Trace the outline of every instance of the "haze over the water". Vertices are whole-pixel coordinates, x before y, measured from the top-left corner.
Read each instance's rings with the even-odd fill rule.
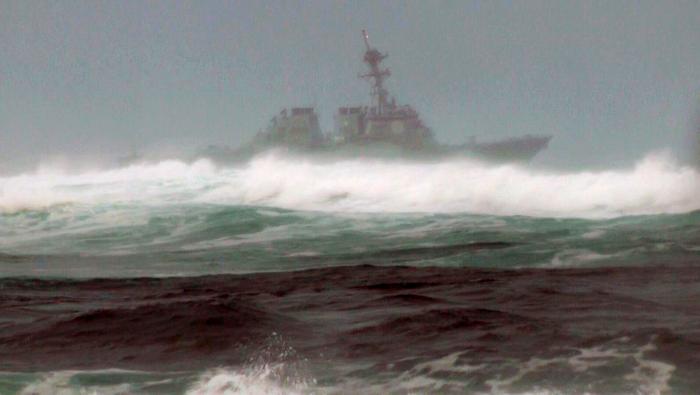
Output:
[[[471,135],[496,138],[528,134],[554,134],[550,147],[536,161],[554,166],[611,168],[640,161],[650,152],[666,148],[682,152],[698,102],[700,87],[700,2],[616,1],[557,3],[544,1],[512,2],[331,2],[323,1],[275,2],[101,2],[1,1],[0,12],[0,175],[30,169],[41,163],[67,162],[85,167],[113,162],[114,158],[134,152],[173,156],[209,144],[238,145],[267,124],[268,118],[284,107],[316,105],[324,131],[332,128],[332,114],[337,106],[368,102],[368,86],[356,76],[363,71],[361,29],[366,27],[375,46],[391,54],[385,63],[393,70],[388,87],[400,103],[413,104],[441,141],[459,142]]]

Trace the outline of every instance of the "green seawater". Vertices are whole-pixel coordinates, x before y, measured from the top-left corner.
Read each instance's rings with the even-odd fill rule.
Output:
[[[461,267],[518,268],[542,267],[555,268],[687,263],[699,255],[700,212],[625,217],[603,220],[457,214],[336,213],[288,210],[265,207],[200,204],[180,204],[155,206],[106,204],[93,206],[69,205],[52,207],[45,210],[0,214],[0,276],[58,277],[106,277],[173,276],[294,270],[341,265],[403,265]]]

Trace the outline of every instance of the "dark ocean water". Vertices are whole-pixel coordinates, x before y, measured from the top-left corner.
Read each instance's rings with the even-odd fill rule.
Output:
[[[0,394],[132,394],[345,393],[610,394],[695,394],[700,386],[700,181],[697,171],[653,155],[633,168],[598,172],[559,173],[518,166],[494,166],[459,160],[430,163],[358,160],[325,163],[267,154],[239,167],[218,168],[205,161],[194,163],[166,162],[84,173],[40,172],[0,179]]]

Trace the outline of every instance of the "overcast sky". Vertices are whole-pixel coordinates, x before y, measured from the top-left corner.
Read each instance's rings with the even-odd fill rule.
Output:
[[[0,0],[0,166],[26,164],[61,155],[83,158],[116,156],[130,152],[175,148],[193,149],[210,143],[236,145],[250,137],[283,107],[316,105],[324,129],[330,130],[336,106],[367,103],[369,85],[356,77],[363,70],[361,29],[368,29],[373,44],[390,55],[385,64],[393,70],[388,87],[400,103],[413,104],[441,141],[459,142],[471,135],[486,139],[527,134],[554,134],[550,148],[538,159],[541,163],[584,165],[627,163],[656,148],[682,148],[700,104],[700,1],[369,1],[23,1]]]

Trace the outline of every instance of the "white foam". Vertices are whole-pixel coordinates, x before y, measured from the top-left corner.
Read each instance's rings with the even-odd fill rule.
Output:
[[[430,163],[359,159],[325,162],[319,160],[293,158],[274,152],[258,156],[243,166],[217,168],[205,159],[189,164],[177,161],[139,164],[119,169],[71,174],[66,172],[43,170],[30,174],[0,178],[0,213],[28,209],[42,209],[62,203],[90,205],[124,203],[159,205],[171,203],[211,203],[233,205],[256,205],[306,210],[353,212],[465,212],[481,214],[595,218],[628,215],[687,212],[700,209],[700,176],[695,169],[678,165],[666,154],[651,154],[629,169],[600,171],[566,172],[545,171],[517,165],[491,165],[466,159],[453,159]]]
[[[580,374],[589,370],[604,367],[617,361],[623,361],[631,358],[635,363],[630,373],[621,378],[631,384],[635,389],[635,393],[641,395],[657,395],[669,393],[670,389],[669,383],[676,366],[667,363],[646,358],[645,354],[656,349],[653,343],[655,336],[650,343],[633,350],[624,350],[614,347],[597,346],[590,348],[579,349],[577,354],[570,357],[534,358],[524,362],[516,361],[514,366],[518,369],[513,375],[505,377],[497,377],[485,382],[491,389],[491,394],[516,394],[510,391],[510,387],[521,380],[527,375],[534,372],[543,371],[551,367],[568,365],[572,370]],[[527,392],[522,394],[539,393],[553,394],[561,392],[548,390],[535,390],[535,392]],[[626,344],[629,339],[623,338],[618,339],[618,345]]]
[[[341,387],[334,389],[329,393],[397,394],[454,393],[469,383],[459,379],[479,371],[486,367],[486,364],[473,365],[458,361],[463,352],[456,352],[437,359],[419,363],[395,377],[385,382],[369,384],[361,379],[347,379]],[[391,363],[388,367],[392,371],[395,365]]]
[[[613,254],[602,254],[586,249],[565,249],[555,254],[555,255],[548,264],[542,265],[545,267],[562,268],[575,267],[579,267],[594,263],[598,261],[609,260],[615,258],[620,258],[630,252],[628,251],[623,251]]]
[[[43,374],[39,380],[28,385],[20,391],[18,395],[119,395],[131,393],[132,389],[130,385],[126,383],[111,385],[97,385],[77,386],[73,383],[71,383],[71,379],[76,375],[85,372],[79,371],[57,371]],[[115,372],[119,372],[119,370],[105,370],[104,373]]]
[[[178,161],[171,160],[157,163],[134,165],[125,168],[72,174],[58,169],[41,169],[35,173],[0,178],[0,212],[12,212],[21,210],[42,209],[55,205],[68,204],[133,203],[157,204],[190,200],[197,195],[197,189],[208,187],[216,181],[217,171],[210,161],[202,160],[189,164]]]
[[[652,342],[639,349],[633,356],[637,364],[632,372],[624,377],[628,380],[639,384],[639,392],[643,394],[656,395],[664,394],[670,392],[669,383],[674,370],[675,366],[664,362],[647,359],[644,356],[645,353],[655,350],[656,346]]]
[[[541,388],[535,383],[527,384],[529,374],[547,374],[548,370],[567,367],[578,375],[592,372],[594,381],[611,380],[617,386],[641,395],[659,395],[671,392],[669,384],[675,369],[673,365],[648,358],[646,354],[655,349],[653,337],[650,343],[640,347],[634,347],[627,338],[621,338],[609,344],[576,350],[575,355],[546,358],[534,357],[526,361],[480,361],[476,364],[468,364],[469,352],[457,352],[432,360],[419,363],[389,379],[385,377],[379,382],[351,376],[336,384],[326,387],[322,386],[305,374],[301,374],[294,360],[294,350],[281,343],[283,351],[276,356],[291,362],[252,363],[240,368],[217,368],[202,373],[185,391],[185,395],[229,395],[246,394],[253,395],[366,393],[371,394],[402,393],[410,394],[467,392],[472,383],[472,378],[478,380],[486,375],[494,375],[484,382],[488,390],[474,393],[485,395],[561,395],[575,393],[591,395],[595,393],[565,388]],[[39,380],[26,386],[20,395],[39,394],[75,395],[80,394],[124,394],[134,392],[135,388],[127,384],[99,385],[82,385],[78,382],[71,384],[71,378],[77,374],[97,374],[140,373],[116,370],[99,371],[63,371],[41,374]],[[606,366],[615,366],[621,362],[625,363],[631,371],[623,376],[598,376]],[[171,383],[169,379],[155,378],[140,385],[151,385],[158,382]],[[257,361],[266,359],[269,353],[263,351]],[[509,374],[503,375],[492,371],[492,367]],[[271,344],[280,343],[280,339],[274,335]],[[388,370],[395,370],[394,365],[388,365]],[[531,386],[535,388],[514,389]],[[559,382],[556,386],[568,384]],[[170,373],[174,378],[177,373]]]
[[[176,372],[155,374],[147,372],[108,369],[106,370],[80,371],[57,371],[38,374],[37,380],[25,386],[17,395],[120,395],[136,393],[149,393],[148,387],[154,385],[172,384],[172,378],[184,376],[185,372]],[[315,384],[313,380],[303,380],[297,377],[289,377],[286,371],[288,367],[282,363],[275,363],[237,369],[222,368],[212,369],[201,374],[197,379],[184,393],[188,395],[231,395],[238,394],[255,395],[259,394],[272,395],[291,395],[309,393],[309,386]],[[116,384],[85,384],[84,380],[71,380],[80,375],[99,377],[105,375],[121,379],[122,383]],[[133,385],[128,383],[129,378],[134,375],[142,376],[146,378]]]
[[[591,240],[598,239],[602,238],[606,233],[606,231],[602,229],[595,229],[580,235],[584,239]]]
[[[306,384],[302,382],[291,382],[284,383],[275,378],[277,372],[281,367],[278,365],[266,365],[257,369],[234,370],[221,368],[209,371],[203,374],[196,383],[194,383],[186,393],[188,395],[235,395],[239,394],[254,395],[292,395],[305,393]]]
[[[321,253],[316,251],[308,250],[306,251],[302,251],[289,253],[284,256],[289,257],[302,257],[300,258],[307,257],[316,257],[321,255]]]

